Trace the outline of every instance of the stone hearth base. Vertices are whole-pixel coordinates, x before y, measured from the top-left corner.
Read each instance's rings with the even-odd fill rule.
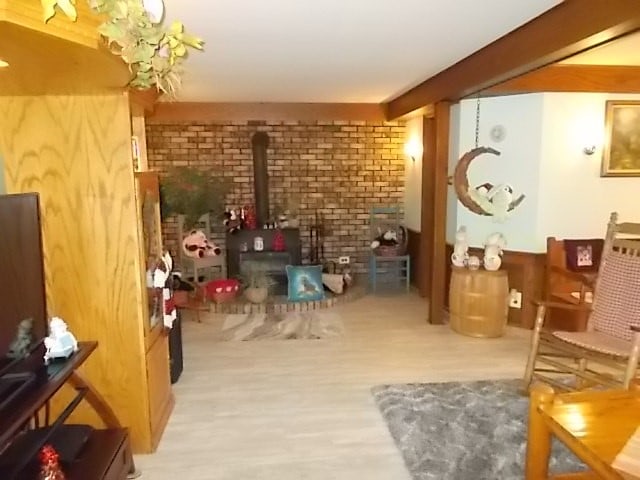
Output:
[[[286,296],[275,296],[271,297],[263,304],[253,304],[249,302],[241,295],[235,301],[216,304],[211,302],[210,307],[210,312],[215,313],[239,314],[246,313],[271,313],[302,312],[328,308],[335,306],[336,304],[354,300],[363,296],[366,293],[365,286],[355,285],[350,288],[340,295],[335,295],[329,292],[325,292],[326,296],[325,300],[304,302],[288,302]]]

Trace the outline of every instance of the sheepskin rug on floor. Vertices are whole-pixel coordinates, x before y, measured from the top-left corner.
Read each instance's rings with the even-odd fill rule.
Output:
[[[237,314],[230,314],[225,317],[222,329],[221,339],[228,341],[278,340],[305,339],[321,339],[341,336],[344,329],[342,320],[338,314],[325,310],[316,310],[305,312],[263,313]]]

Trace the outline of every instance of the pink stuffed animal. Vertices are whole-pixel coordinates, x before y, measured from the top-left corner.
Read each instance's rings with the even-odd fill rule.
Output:
[[[195,258],[201,258],[207,256],[216,256],[221,254],[221,250],[217,245],[210,243],[205,234],[202,230],[192,230],[183,240],[182,244],[184,255]]]

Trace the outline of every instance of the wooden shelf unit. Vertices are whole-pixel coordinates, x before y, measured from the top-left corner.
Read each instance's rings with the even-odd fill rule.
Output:
[[[103,399],[76,371],[96,349],[98,342],[80,342],[78,351],[66,361],[53,363],[47,367],[46,377],[35,387],[16,400],[16,408],[0,419],[0,451],[4,451],[11,443],[51,400],[56,393],[67,383],[71,383],[77,388],[85,390],[84,399],[97,411],[109,428],[93,430],[75,461],[65,471],[66,480],[125,480],[129,472],[134,470],[132,455],[127,430],[120,427],[110,407]],[[17,472],[2,472],[2,479],[36,480],[38,475],[29,459],[35,457],[42,445],[37,444],[29,447],[34,451],[28,453],[28,458],[19,462]]]

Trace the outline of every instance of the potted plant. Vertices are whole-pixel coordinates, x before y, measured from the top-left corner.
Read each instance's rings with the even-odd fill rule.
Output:
[[[230,188],[228,179],[209,172],[190,167],[176,167],[169,172],[167,176],[163,177],[160,182],[161,210],[163,219],[175,214],[184,216],[183,227],[185,231],[196,226],[201,217],[212,212],[220,214],[224,211],[225,197]]]
[[[266,270],[256,267],[254,267],[249,269],[243,277],[243,283],[245,287],[244,292],[245,296],[251,303],[255,303],[257,304],[266,302],[269,292],[269,287],[271,284],[271,277],[264,271]]]

